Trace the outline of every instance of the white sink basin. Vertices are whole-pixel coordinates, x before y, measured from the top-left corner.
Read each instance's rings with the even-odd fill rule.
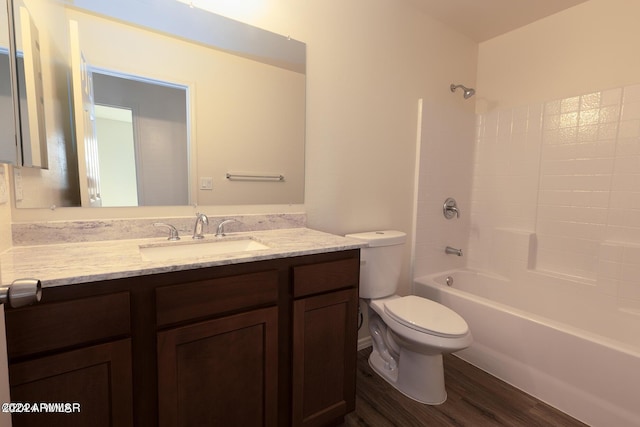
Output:
[[[158,244],[141,246],[139,248],[142,258],[149,261],[157,261],[183,259],[191,259],[219,255],[264,250],[270,247],[249,237],[243,238],[229,239],[176,242]]]

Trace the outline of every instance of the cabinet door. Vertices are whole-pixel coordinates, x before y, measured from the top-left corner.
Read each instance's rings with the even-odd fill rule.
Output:
[[[133,426],[131,364],[131,346],[129,338],[118,341],[89,347],[9,365],[12,403],[21,403],[36,404],[41,413],[12,413],[13,427],[30,426],[63,427],[78,426]],[[68,404],[62,407],[57,404],[62,404]]]
[[[275,426],[277,422],[277,360],[278,356],[277,319],[277,307],[271,307],[164,331],[158,333],[158,382],[160,426]]]
[[[358,294],[356,288],[302,299],[294,301],[293,316],[293,391],[292,414],[294,426],[323,426],[340,419],[346,414],[355,409],[355,377],[357,345],[357,314]]]

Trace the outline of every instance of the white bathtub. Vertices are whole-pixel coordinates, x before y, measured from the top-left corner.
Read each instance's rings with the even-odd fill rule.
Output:
[[[582,292],[583,296],[577,299],[574,287],[586,285],[536,274],[517,284],[499,276],[467,270],[456,270],[418,278],[414,282],[414,293],[439,302],[451,308],[465,318],[471,329],[474,339],[472,346],[456,355],[478,367],[592,426],[640,426],[640,315],[603,304],[590,304],[591,299],[600,297],[596,292]],[[446,284],[446,277],[453,277],[452,287]],[[593,306],[606,308],[594,312]]]

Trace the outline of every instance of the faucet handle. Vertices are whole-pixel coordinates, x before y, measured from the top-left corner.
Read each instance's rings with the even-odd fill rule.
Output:
[[[443,215],[444,215],[446,219],[451,219],[455,216],[457,218],[459,218],[460,214],[459,209],[458,209],[456,200],[453,198],[447,198],[444,203],[443,206]]]
[[[240,222],[240,221],[233,219],[228,219],[224,220],[218,224],[216,232],[215,237],[223,237],[226,235],[224,231],[224,226],[229,223],[232,222]]]
[[[177,229],[172,225],[165,223],[157,222],[159,223],[153,223],[153,226],[158,227],[163,227],[168,228],[170,232],[170,236],[166,240],[175,241],[180,240],[179,234]]]

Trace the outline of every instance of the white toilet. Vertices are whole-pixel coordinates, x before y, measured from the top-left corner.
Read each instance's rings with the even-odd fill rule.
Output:
[[[402,297],[395,295],[400,277],[404,244],[407,235],[399,231],[387,230],[350,234],[345,236],[367,242],[368,246],[361,250],[361,273],[359,295],[368,304],[369,328],[373,343],[373,350],[369,358],[369,364],[376,372],[406,396],[425,404],[442,404],[446,399],[442,354],[461,350],[471,345],[472,337],[467,324],[463,318],[452,310],[436,302],[414,295]]]

